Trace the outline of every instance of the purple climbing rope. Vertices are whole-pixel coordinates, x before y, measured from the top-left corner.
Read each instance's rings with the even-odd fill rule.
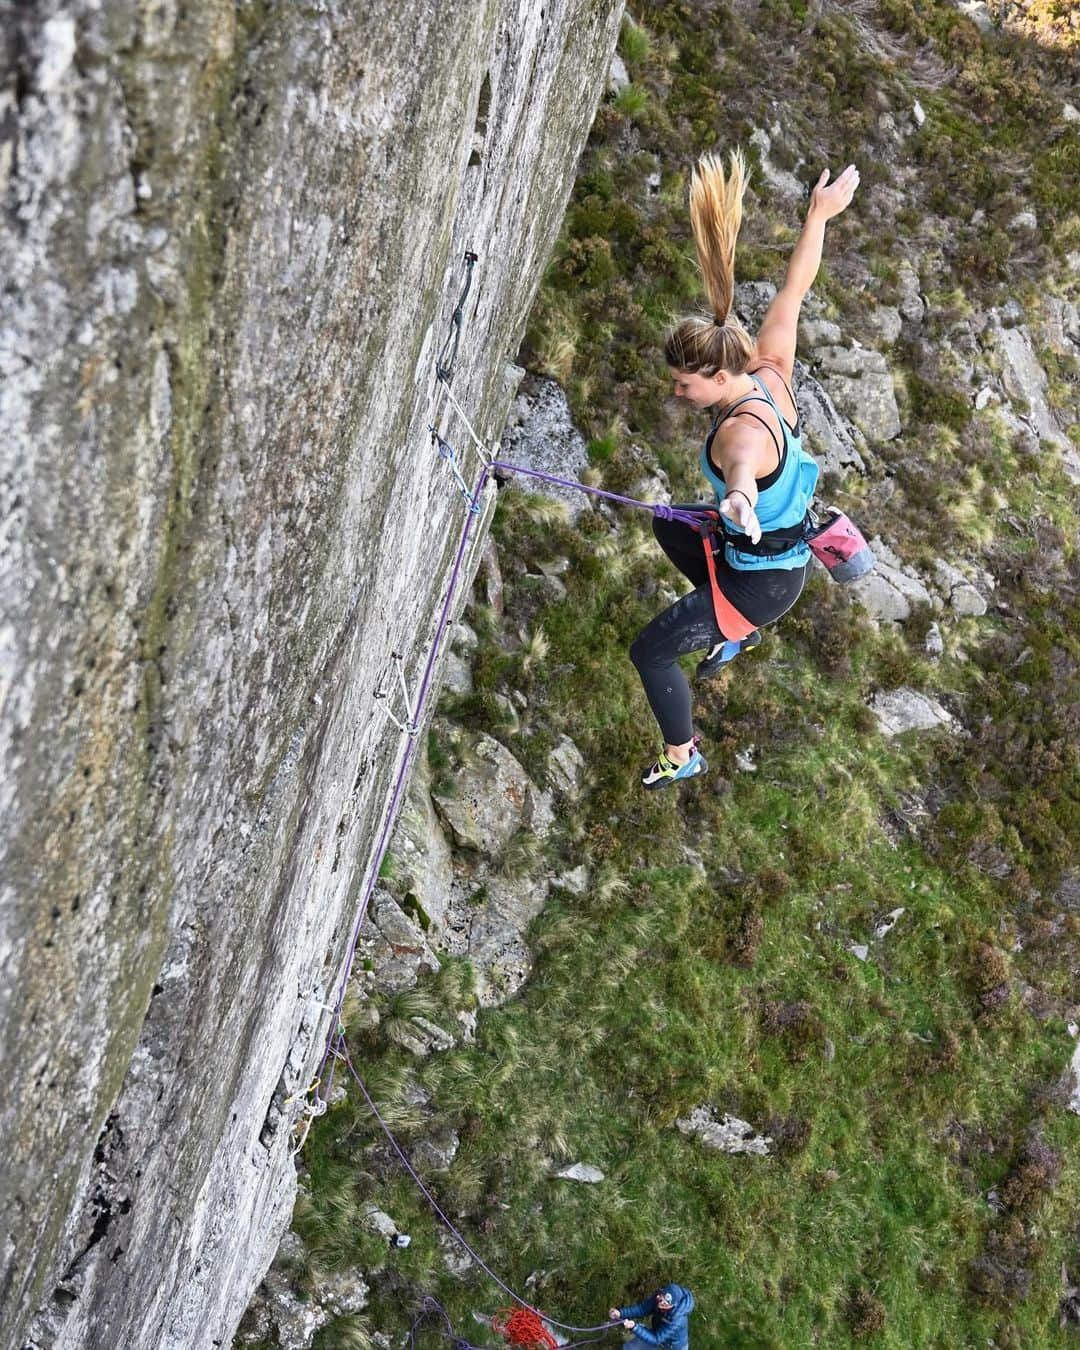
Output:
[[[327,1084],[322,1084],[322,1075],[330,1058],[334,1040],[340,1035],[339,1020],[355,958],[359,937],[396,818],[415,748],[415,738],[411,735],[407,741],[364,890],[360,907],[351,934],[348,950],[349,954],[339,988],[330,1032],[316,1075],[316,1102],[325,1105],[333,1082],[334,1068],[332,1064]],[[447,626],[477,512],[472,508],[477,507],[489,474],[488,468],[484,466],[478,479],[461,533],[445,599],[416,700],[413,716],[415,724],[419,725],[431,683],[443,635]]]
[[[415,1169],[383,1118],[353,1064],[343,1036],[336,1037],[339,1055],[360,1091],[369,1109],[407,1172],[446,1228],[472,1259],[514,1302],[560,1330],[585,1334],[608,1331],[616,1325],[610,1322],[586,1327],[562,1323],[548,1316],[522,1298],[487,1265],[439,1205],[436,1199]]]
[[[583,484],[575,480],[560,477],[500,460],[493,460],[488,467],[492,469],[531,477],[550,484],[578,491],[623,505],[648,510],[660,519],[676,521],[696,527],[703,521],[715,516],[715,512],[705,508],[690,510],[672,507],[662,503],[650,503]]]

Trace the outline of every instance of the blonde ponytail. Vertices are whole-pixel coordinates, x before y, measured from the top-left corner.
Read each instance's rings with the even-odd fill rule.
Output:
[[[733,317],[735,245],[742,218],[742,200],[748,180],[745,162],[740,150],[731,151],[727,174],[719,157],[711,154],[701,157],[693,173],[690,190],[690,217],[699,264],[703,275],[711,317],[691,316],[681,320],[665,341],[665,356],[670,367],[709,376],[720,369],[739,374],[748,365],[754,345],[742,325]]]

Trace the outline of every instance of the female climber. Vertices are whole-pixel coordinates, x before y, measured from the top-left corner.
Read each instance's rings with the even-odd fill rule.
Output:
[[[735,244],[741,221],[746,172],[741,153],[733,152],[726,175],[719,157],[704,155],[693,174],[690,193],[690,220],[709,305],[709,315],[683,318],[668,335],[664,349],[676,396],[713,415],[701,459],[701,468],[716,496],[722,529],[714,559],[717,585],[727,603],[754,629],[746,636],[728,635],[717,620],[701,538],[689,524],[655,518],[654,531],[663,551],[695,587],[643,628],[630,651],[666,746],[642,777],[644,787],[657,788],[704,773],[708,767],[693,734],[689,685],[676,658],[707,648],[696,675],[708,677],[744,649],[761,642],[757,628],[782,616],[801,595],[811,555],[804,538],[804,524],[817,477],[816,464],[802,449],[798,411],[791,389],[799,311],[820,267],[826,222],[849,206],[860,178],[852,164],[831,184],[825,169],[812,192],[806,220],[788,265],[784,284],[770,305],[754,343],[733,313]]]

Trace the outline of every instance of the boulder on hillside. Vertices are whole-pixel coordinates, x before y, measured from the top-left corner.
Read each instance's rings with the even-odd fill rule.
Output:
[[[1048,342],[1052,349],[1060,354],[1076,354],[1080,347],[1080,310],[1077,305],[1057,297],[1046,297],[1043,302],[1044,316],[1043,326]]]
[[[793,389],[797,400],[804,446],[816,459],[823,473],[839,475],[850,466],[865,473],[865,465],[847,424],[835,407],[828,393],[802,362],[797,360],[794,369]]]
[[[1021,416],[1029,422],[1041,441],[1064,449],[1068,443],[1056,422],[1047,400],[1047,375],[1037,358],[1030,333],[1026,325],[1019,324],[1008,326],[1002,322],[1003,314],[995,310],[991,315],[990,336],[993,347],[1001,361],[1001,379],[1006,395],[1022,404]]]
[[[440,719],[433,728],[441,751],[449,761],[432,793],[437,810],[459,844],[489,855],[499,854],[519,828],[532,828],[543,834],[550,825],[550,804],[534,785],[516,758],[500,743],[483,732],[472,732]]]
[[[335,1318],[361,1312],[366,1308],[370,1290],[360,1269],[321,1272],[314,1298],[301,1291],[292,1273],[307,1264],[309,1256],[299,1236],[286,1231],[274,1261],[256,1292],[235,1341],[237,1347],[257,1347],[272,1341],[283,1350],[310,1350],[319,1331]]]
[[[869,542],[875,557],[874,570],[851,583],[850,592],[874,618],[894,622],[902,622],[909,618],[915,604],[926,604],[936,608],[940,606],[921,579],[905,567],[895,554],[880,538],[876,537]]]
[[[605,1180],[605,1174],[601,1169],[591,1164],[577,1162],[555,1173],[556,1178],[591,1184],[596,1184]]]
[[[769,188],[774,192],[795,201],[801,201],[805,196],[805,185],[795,174],[775,163],[771,157],[774,140],[779,140],[783,134],[781,126],[778,122],[768,132],[762,128],[754,128],[749,137],[750,144],[757,149],[761,174]]]
[[[734,306],[736,314],[751,334],[756,334],[769,307],[777,293],[777,288],[771,282],[756,281],[737,283],[735,289]]]
[[[528,877],[510,878],[486,876],[479,903],[473,895],[467,902],[470,912],[460,916],[463,920],[464,952],[475,968],[477,999],[482,1007],[498,1006],[515,995],[528,978],[533,966],[533,956],[524,939],[529,926],[542,910],[547,899],[549,883],[546,878]]]
[[[357,950],[363,961],[363,968],[357,971],[356,977],[364,986],[394,993],[413,987],[422,972],[437,972],[440,968],[439,961],[420,926],[404,911],[384,888],[377,886],[361,932]]]
[[[500,458],[521,466],[578,482],[589,463],[585,440],[573,423],[565,392],[555,380],[530,373],[526,375],[511,408],[500,446]],[[550,496],[563,503],[571,521],[576,521],[583,512],[591,509],[588,494],[516,474],[512,480],[521,489]]]
[[[417,756],[407,795],[393,835],[390,847],[395,881],[402,894],[412,894],[432,933],[437,933],[443,924],[452,878],[451,850],[431,800],[430,791],[431,775],[425,743]]]
[[[902,329],[902,316],[897,308],[887,305],[873,307],[866,312],[865,321],[874,337],[886,346],[892,346],[900,337]]]
[[[958,568],[942,559],[937,559],[934,563],[935,579],[950,608],[960,616],[980,617],[987,612],[988,602],[982,591],[993,589],[993,579],[983,574],[979,587]]]
[[[576,799],[580,793],[585,773],[585,760],[580,750],[569,736],[563,735],[549,754],[547,761],[548,779],[552,786],[566,797],[572,800]]]
[[[920,324],[925,317],[926,305],[922,295],[920,279],[914,268],[908,260],[904,259],[900,262],[899,277],[900,300],[897,307],[903,320],[912,325]],[[916,121],[919,121],[920,106],[916,101],[915,108]]]
[[[765,1156],[771,1152],[772,1139],[768,1135],[760,1134],[748,1123],[732,1115],[726,1113],[718,1119],[713,1107],[703,1104],[693,1109],[688,1117],[676,1119],[676,1126],[681,1133],[694,1136],[707,1146],[729,1154],[746,1154]]]
[[[931,730],[939,726],[952,726],[953,717],[937,700],[926,694],[906,688],[876,694],[869,705],[877,721],[879,729],[883,735],[890,737],[904,734],[911,731]]]

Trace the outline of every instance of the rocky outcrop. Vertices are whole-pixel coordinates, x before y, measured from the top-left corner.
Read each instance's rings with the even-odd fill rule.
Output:
[[[706,1104],[694,1108],[686,1118],[681,1117],[676,1120],[676,1127],[683,1134],[693,1136],[706,1146],[728,1154],[748,1154],[765,1157],[771,1152],[772,1140],[768,1135],[759,1133],[747,1122],[727,1113],[718,1118],[714,1109]]]
[[[874,570],[850,584],[851,593],[874,618],[900,623],[910,617],[914,605],[933,605],[934,598],[921,578],[905,568],[898,556],[877,536],[869,542],[875,557]]]
[[[448,757],[445,779],[433,791],[434,801],[459,845],[489,854],[499,854],[519,829],[542,827],[548,807],[516,758],[498,741],[484,733],[471,733],[441,720],[435,727],[436,740]]]
[[[464,9],[430,3],[238,7],[223,0],[154,6],[75,0],[59,13],[21,6],[3,33],[0,266],[0,482],[3,495],[0,746],[6,769],[0,796],[0,1028],[8,1087],[0,1113],[0,1343],[175,1350],[226,1343],[289,1218],[295,1186],[290,1125],[321,1050],[360,882],[370,865],[403,741],[375,704],[395,650],[414,690],[463,516],[458,489],[428,440],[435,364],[461,284],[464,250],[480,254],[453,390],[483,438],[497,436],[517,381],[505,363],[516,350],[614,47],[618,5],[510,0]],[[475,476],[461,420],[444,413],[442,426]]]
[[[530,374],[523,380],[521,390],[513,404],[500,447],[500,457],[511,464],[578,482],[589,464],[584,438],[573,423],[565,393],[555,380]],[[563,503],[569,520],[574,521],[591,506],[589,497],[584,493],[524,476],[516,476],[513,481],[523,490],[550,496]]]
[[[889,441],[900,434],[901,424],[891,377],[884,355],[872,349],[833,346],[820,349],[814,354],[821,377],[837,407],[852,421],[869,441]]]
[[[797,360],[795,364],[793,387],[798,405],[805,449],[814,456],[823,472],[840,475],[849,467],[864,473],[865,464],[848,423],[841,416],[826,390],[803,363]]]
[[[876,694],[869,704],[882,734],[891,737],[914,731],[931,730],[939,726],[951,726],[953,722],[951,714],[932,696],[911,689],[904,688]]]

